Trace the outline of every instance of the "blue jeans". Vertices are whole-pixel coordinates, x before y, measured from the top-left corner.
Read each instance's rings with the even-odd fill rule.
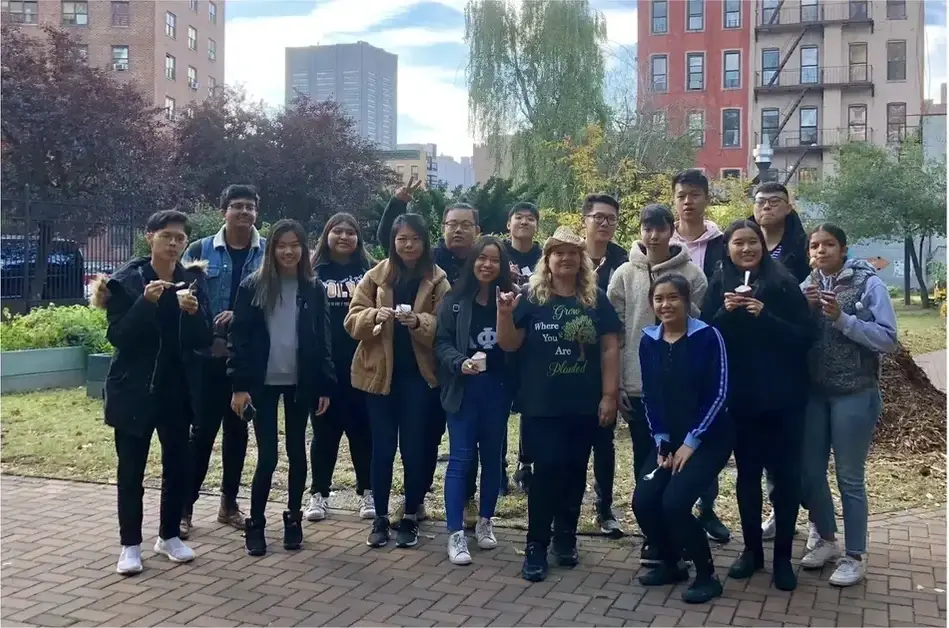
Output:
[[[463,529],[463,516],[467,493],[467,480],[479,453],[481,465],[480,517],[493,518],[501,487],[502,461],[507,422],[511,407],[511,401],[500,374],[494,373],[484,373],[466,377],[462,403],[457,413],[447,413],[450,454],[445,480],[445,503],[448,532],[455,532]]]
[[[864,554],[867,550],[867,530],[868,510],[865,479],[866,460],[874,429],[882,410],[882,401],[879,389],[874,387],[857,393],[829,397],[815,394],[810,397],[806,414],[803,464],[805,492],[811,518],[822,538],[831,537],[837,530],[835,513],[827,478],[829,454],[833,448],[838,486],[842,501],[846,551],[850,554]]]
[[[370,479],[377,516],[382,518],[388,512],[393,476],[393,466],[397,447],[403,463],[405,502],[405,514],[415,515],[425,496],[425,432],[430,394],[430,388],[420,374],[393,377],[389,395],[366,394],[372,443],[372,453],[370,467]]]

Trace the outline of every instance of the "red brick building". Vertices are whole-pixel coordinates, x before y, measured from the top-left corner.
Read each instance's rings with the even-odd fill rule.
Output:
[[[752,74],[750,51],[753,6],[749,0],[640,0],[638,7],[638,42],[639,104],[641,110],[651,111],[655,122],[667,125],[671,133],[691,133],[696,147],[696,167],[702,168],[712,178],[746,173],[750,152],[750,91]]]

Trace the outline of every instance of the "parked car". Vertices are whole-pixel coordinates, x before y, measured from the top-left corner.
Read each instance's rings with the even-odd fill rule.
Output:
[[[47,301],[65,299],[83,299],[85,294],[84,281],[84,262],[82,253],[76,242],[59,238],[53,238],[47,260],[47,275],[42,294],[42,300]],[[0,239],[0,295],[3,299],[14,298],[24,298],[29,289],[27,282],[35,273],[36,267],[38,243],[35,237],[27,239],[21,235],[2,235]]]

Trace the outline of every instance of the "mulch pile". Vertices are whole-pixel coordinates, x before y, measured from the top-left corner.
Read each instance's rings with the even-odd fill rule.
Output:
[[[884,408],[875,433],[874,445],[877,450],[899,454],[923,454],[935,452],[946,452],[946,419],[947,399],[946,394],[935,388],[923,370],[917,364],[907,349],[901,345],[896,353],[883,356],[882,361],[881,385]]]

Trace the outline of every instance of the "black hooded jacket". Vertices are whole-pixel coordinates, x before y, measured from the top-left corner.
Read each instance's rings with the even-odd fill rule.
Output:
[[[626,249],[612,241],[608,243],[604,256],[596,270],[598,282],[598,287],[607,293],[610,280],[614,272],[624,263],[628,262],[628,254]]]
[[[194,316],[179,311],[177,343],[173,348],[167,346],[167,334],[163,334],[158,304],[145,300],[144,290],[147,283],[143,271],[150,262],[150,257],[134,258],[108,278],[98,277],[92,288],[91,303],[106,310],[108,322],[107,337],[114,350],[105,385],[105,423],[111,427],[139,435],[147,435],[163,420],[189,420],[193,417],[169,416],[163,411],[169,409],[168,396],[189,395],[188,404],[172,404],[176,411],[185,406],[197,417],[199,406],[201,374],[200,357],[195,353],[209,347],[213,338],[211,313],[203,262],[186,266],[177,263],[174,273],[175,282],[195,283],[195,292],[200,308]],[[187,390],[167,390],[163,381],[168,371],[178,368],[178,358],[185,371],[182,375],[187,383]]]
[[[807,235],[800,217],[796,211],[792,210],[785,218],[785,228],[780,244],[781,250],[777,259],[791,274],[799,284],[807,278],[811,271],[809,261]],[[753,215],[748,219],[756,222]]]

